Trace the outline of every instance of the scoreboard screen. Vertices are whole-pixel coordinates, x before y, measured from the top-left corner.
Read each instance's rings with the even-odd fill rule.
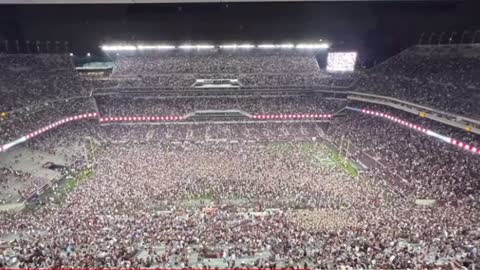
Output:
[[[357,56],[357,52],[331,52],[333,53],[328,53],[327,60],[327,71],[332,72],[353,72],[355,69],[355,65]]]

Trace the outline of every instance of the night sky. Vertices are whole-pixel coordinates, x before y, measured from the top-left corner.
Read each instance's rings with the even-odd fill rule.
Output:
[[[401,2],[389,1],[359,2],[253,3],[189,4],[107,5],[72,5],[0,6],[0,40],[40,41],[51,40],[69,41],[70,50],[79,54],[87,52],[97,53],[99,44],[118,41],[210,41],[217,43],[228,41],[270,41],[275,42],[316,41],[323,39],[332,42],[334,50],[356,49],[364,59],[381,60],[406,47],[417,43],[422,32],[446,32],[445,39],[454,31],[461,34],[454,35],[454,41],[459,40],[462,32],[469,29],[464,38],[469,41],[475,30],[480,30],[480,6],[477,0],[470,1]]]

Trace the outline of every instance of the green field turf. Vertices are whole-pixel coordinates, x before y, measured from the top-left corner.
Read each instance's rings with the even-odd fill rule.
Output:
[[[298,143],[271,143],[270,146],[273,149],[286,152],[298,150],[305,154],[310,160],[320,166],[328,166],[326,167],[338,166],[346,171],[350,175],[354,177],[358,176],[358,170],[356,166],[350,161],[345,161],[344,158],[339,155],[338,150],[331,146],[327,146],[327,144],[320,143],[304,142]]]

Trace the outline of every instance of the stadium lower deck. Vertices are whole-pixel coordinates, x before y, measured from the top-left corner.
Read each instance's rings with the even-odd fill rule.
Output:
[[[368,176],[351,176],[336,162],[331,150],[324,142],[200,143],[168,144],[151,142],[96,145],[87,146],[92,166],[76,174],[75,178],[60,182],[55,190],[50,190],[38,199],[46,204],[17,214],[2,214],[1,230],[4,240],[15,240],[12,244],[18,260],[13,268],[28,265],[38,267],[160,267],[173,268],[196,267],[265,267],[336,268],[341,265],[369,268],[407,268],[422,265],[440,265],[453,259],[451,249],[441,250],[442,260],[436,257],[438,247],[424,240],[429,236],[436,235],[442,241],[458,241],[467,236],[456,230],[459,226],[475,226],[475,214],[459,206],[451,213],[451,206],[429,208],[412,205],[403,197],[391,191],[387,184]]]

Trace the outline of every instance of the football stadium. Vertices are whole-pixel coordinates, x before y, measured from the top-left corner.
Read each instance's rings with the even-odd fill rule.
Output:
[[[7,23],[0,31],[0,93],[0,268],[47,268],[266,269],[478,269],[480,261],[480,31],[471,30],[418,33],[414,42],[371,64],[366,64],[366,52],[352,45],[344,46],[336,38],[254,39],[247,35],[244,40],[198,39],[106,39],[102,42],[92,42],[96,50],[87,51],[71,41],[45,41],[26,38],[36,33],[23,33],[23,38],[9,39],[11,24]],[[18,12],[17,16],[0,12],[0,18],[9,23],[11,16],[23,17],[22,7],[0,6]],[[187,3],[180,12],[196,10]],[[471,27],[480,25],[471,19]]]

